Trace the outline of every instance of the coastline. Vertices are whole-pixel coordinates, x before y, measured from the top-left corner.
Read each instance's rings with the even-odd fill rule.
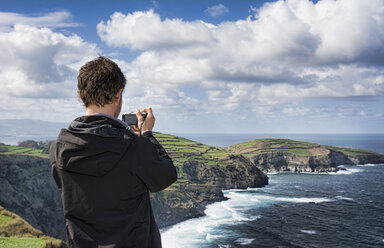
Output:
[[[226,233],[233,227],[239,226],[238,229],[241,230],[241,226],[248,226],[253,223],[257,223],[262,216],[258,215],[251,216],[247,214],[247,208],[263,209],[264,212],[274,205],[279,206],[284,206],[288,204],[301,204],[300,206],[316,207],[320,204],[326,204],[334,206],[341,204],[356,204],[356,198],[348,195],[348,191],[340,190],[331,192],[331,196],[322,195],[316,196],[317,190],[306,196],[298,196],[277,191],[272,189],[276,187],[285,187],[280,185],[283,178],[303,177],[310,181],[313,176],[318,180],[322,181],[323,176],[331,176],[323,178],[331,181],[334,175],[343,178],[350,178],[351,175],[363,173],[363,169],[369,169],[380,166],[384,166],[384,164],[363,164],[361,165],[346,165],[346,171],[341,171],[334,173],[312,173],[286,172],[270,173],[273,177],[271,184],[261,188],[236,189],[224,190],[225,196],[229,196],[227,200],[211,204],[206,206],[205,216],[190,219],[165,228],[161,228],[161,234],[163,241],[163,246],[168,248],[185,247],[205,247],[213,244],[217,245],[217,242],[224,242],[223,239],[228,239],[232,242],[238,243],[242,240],[248,240],[251,245],[256,239],[254,237],[242,236],[237,237],[232,234]],[[304,226],[298,230],[302,233],[312,235],[318,235],[319,231],[317,229]],[[292,184],[291,179],[285,183]],[[236,247],[236,246],[223,246],[219,247]],[[299,190],[303,186],[297,186]],[[347,188],[349,185],[342,185]],[[361,170],[355,167],[363,168]],[[255,207],[251,204],[256,204]],[[338,181],[340,179],[333,179]]]
[[[256,163],[240,153],[232,152],[227,149],[209,146],[177,136],[155,133],[157,138],[174,160],[180,174],[179,180],[168,189],[158,193],[153,204],[154,213],[162,232],[166,232],[177,224],[191,219],[202,218],[206,217],[206,210],[210,205],[221,203],[225,206],[229,199],[222,190],[233,190],[253,188],[264,189],[269,180],[260,169],[262,164]],[[270,154],[261,158],[268,163],[273,162],[278,165],[277,169],[282,169],[277,173],[336,175],[347,173],[342,171],[334,173],[324,172],[289,172],[283,171],[286,167],[279,166],[283,163],[290,164],[285,162],[288,157],[293,166],[298,166],[297,160],[301,162],[301,169],[306,168],[314,169],[321,161],[326,161],[323,153],[311,156],[317,159],[314,167],[304,163],[300,158],[307,157],[307,150],[312,151],[316,144],[308,144],[291,140],[254,140],[243,144],[256,153],[263,149],[262,154]],[[28,151],[14,147],[4,147],[10,149],[1,154],[7,155],[10,162],[24,169],[21,161],[28,160],[28,168],[34,168],[35,161],[34,157],[40,156],[37,150]],[[349,149],[342,149],[351,156],[357,156],[357,161],[371,160],[368,151],[358,150],[354,152]],[[10,186],[23,187],[18,180],[10,182]],[[274,145],[272,149],[279,148],[278,154],[271,150],[271,145]],[[291,155],[287,155],[287,149],[292,149]],[[329,166],[333,168],[337,164],[330,162]],[[41,162],[42,165],[49,164],[48,160]],[[31,180],[35,180],[34,171],[31,175]],[[26,212],[23,208],[19,207],[17,211]],[[3,201],[11,200],[16,197],[10,197]],[[47,179],[50,173],[47,166]],[[20,192],[24,193],[25,189],[20,188]],[[346,160],[336,160],[341,163]],[[363,166],[370,166],[369,162]],[[319,161],[319,157],[324,158]],[[262,141],[261,146],[257,147]],[[324,150],[315,150],[320,152]],[[33,188],[34,191],[39,191]]]

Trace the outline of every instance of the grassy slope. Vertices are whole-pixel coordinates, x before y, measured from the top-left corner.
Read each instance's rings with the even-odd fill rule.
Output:
[[[178,181],[173,185],[175,186],[179,183],[186,182],[187,178],[182,169],[183,162],[188,160],[192,160],[202,162],[209,166],[210,165],[225,163],[225,162],[230,154],[226,150],[226,149],[209,146],[201,143],[189,140],[184,138],[166,134],[158,133],[153,134],[164,147],[168,153],[173,159],[174,163],[178,170]]]
[[[0,152],[0,154],[11,155],[25,155],[36,156],[44,158],[49,158],[49,155],[44,153],[42,149],[36,149],[18,146],[5,145],[1,145],[3,146],[0,146],[0,151],[4,149],[4,147],[7,151],[4,152]]]
[[[46,236],[40,231],[34,228],[22,218],[16,214],[6,210],[0,206],[0,247],[26,247],[31,248],[54,247],[66,247],[64,242],[51,237]]]
[[[348,156],[374,155],[378,155],[378,153],[366,150],[349,148],[344,147],[328,146],[324,146],[314,143],[284,139],[256,139],[258,140],[253,140],[228,147],[228,150],[235,153],[239,153],[245,156],[250,157],[263,153],[278,151],[282,151],[292,153],[299,156],[313,156],[312,150],[315,148],[319,148],[338,151],[343,153]]]

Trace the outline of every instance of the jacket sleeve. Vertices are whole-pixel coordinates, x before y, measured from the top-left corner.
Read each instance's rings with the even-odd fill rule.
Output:
[[[57,170],[58,170],[56,164],[56,141],[51,144],[51,145],[49,153],[50,155],[51,173],[56,184],[60,192],[61,192],[62,186],[59,174]]]
[[[177,173],[176,168],[173,163],[171,159],[165,150],[152,134],[152,132],[145,132],[143,136],[144,142],[143,149],[141,149],[139,161],[141,161],[139,170],[138,171],[138,175],[141,179],[144,182],[151,192],[157,192],[163,190],[169,186],[177,180]]]

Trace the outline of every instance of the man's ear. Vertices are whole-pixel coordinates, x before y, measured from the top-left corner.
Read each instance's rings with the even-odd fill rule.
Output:
[[[114,97],[115,97],[115,101],[119,102],[120,98],[121,96],[122,98],[122,93],[123,89],[119,89],[117,93],[116,93]]]

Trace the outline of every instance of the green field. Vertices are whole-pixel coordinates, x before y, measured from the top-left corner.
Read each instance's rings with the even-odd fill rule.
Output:
[[[45,235],[39,230],[33,227],[27,222],[18,215],[5,209],[0,205],[0,247],[26,247],[30,248],[52,247],[61,248],[66,247],[66,244],[62,241]]]
[[[24,238],[4,237],[0,237],[0,247],[9,248],[41,248],[44,246],[45,242],[43,239],[35,238]]]
[[[253,140],[234,145],[226,148],[231,152],[243,155],[249,157],[255,156],[262,153],[279,152],[286,152],[291,153],[298,156],[314,156],[311,149],[315,149],[332,150],[341,152],[348,156],[354,156],[376,154],[376,153],[366,150],[349,148],[345,147],[325,146],[319,145],[315,143],[299,141],[292,140],[286,139],[256,139],[258,140]]]
[[[208,166],[212,165],[221,164],[225,164],[230,154],[226,150],[226,149],[209,146],[201,143],[190,140],[184,138],[171,135],[159,133],[154,133],[154,135],[163,146],[172,159],[178,171],[178,178],[177,182],[172,185],[177,186],[181,183],[187,183],[187,175],[183,172],[182,167],[184,162],[191,160],[203,163]]]
[[[184,162],[191,159],[202,162],[215,163],[225,159],[229,156],[228,152],[224,149],[210,146],[197,142],[176,136],[158,133],[154,133],[154,135],[163,146],[174,161],[176,166],[180,166]]]
[[[7,145],[1,145],[0,148],[0,154],[11,155],[25,155],[36,156],[44,158],[48,158],[50,156],[47,154],[43,153],[43,149],[35,149],[26,147]]]
[[[323,146],[325,147],[329,149],[330,149],[341,152],[348,156],[356,156],[373,155],[378,155],[378,153],[367,150],[352,148],[345,147],[327,146]]]
[[[245,142],[228,147],[228,150],[235,153],[239,153],[245,156],[249,157],[254,156],[261,153],[274,152],[287,152],[292,153],[299,156],[312,156],[308,149],[320,147],[318,144],[314,143],[298,141],[286,139],[256,139],[258,140],[253,140]]]

